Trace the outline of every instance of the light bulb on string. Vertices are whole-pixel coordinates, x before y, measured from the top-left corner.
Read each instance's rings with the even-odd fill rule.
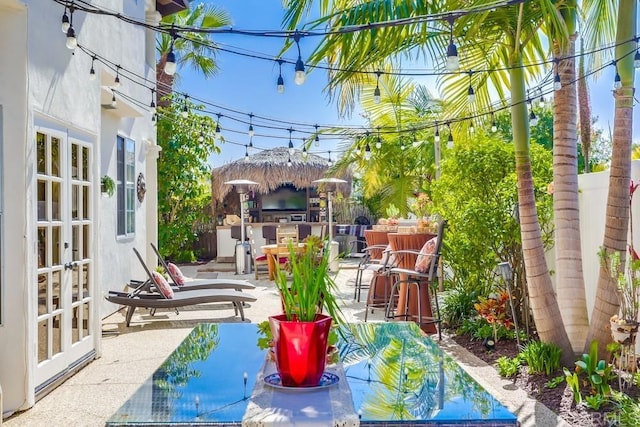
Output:
[[[376,83],[376,87],[374,90],[374,95],[373,99],[375,104],[379,104],[381,99],[381,92],[379,86],[379,81],[381,73],[381,71],[376,71],[376,79],[377,79]]]
[[[67,32],[66,39],[66,47],[71,50],[74,50],[77,46],[77,40],[76,38],[75,31],[72,25],[71,24]]]
[[[539,93],[540,95],[538,103],[539,107],[540,108],[544,108],[546,104],[545,99],[543,94],[542,89],[539,89]]]
[[[440,141],[440,137],[439,128],[437,122],[436,123],[435,127],[434,140],[437,143],[441,142]]]
[[[472,76],[473,72],[471,71],[468,72],[469,78],[468,98],[468,103],[472,105],[475,101],[475,92],[472,86]]]
[[[249,157],[248,148],[249,147],[245,146],[245,156],[244,160],[247,161],[249,160]]]
[[[369,143],[367,143],[365,149],[364,157],[366,161],[370,160],[371,156],[371,149]]]
[[[294,80],[295,84],[300,85],[304,84],[306,77],[304,62],[302,61],[300,48],[299,43],[301,37],[299,32],[294,33],[294,40],[296,44],[298,51],[298,58],[295,65],[295,75]]]
[[[315,131],[314,145],[317,147],[321,146],[320,145],[320,142],[318,130],[319,126],[316,124],[314,125]]]
[[[380,127],[377,127],[377,136],[376,145],[376,149],[381,149],[382,145],[382,143],[380,135]]]
[[[307,146],[303,146],[302,155],[302,156],[305,160],[307,158],[308,154],[306,147]]]
[[[333,164],[333,162],[331,158],[331,152],[329,149],[328,154],[328,165],[330,168]]]
[[[250,120],[248,132],[249,137],[252,138],[254,135],[255,134],[254,129],[252,123],[253,114],[251,113],[249,113],[249,118]]]
[[[117,108],[117,102],[115,94],[116,93],[112,91],[112,94],[111,107],[115,108],[116,106]]]
[[[116,74],[112,87],[116,89],[120,88],[121,84],[119,76],[120,65],[117,65],[116,72]]]
[[[95,70],[94,65],[96,58],[95,54],[92,58],[91,66],[89,74],[89,80],[91,81],[95,81],[96,79],[96,74]]]
[[[204,142],[205,137],[204,136],[204,132],[201,130],[199,134],[198,141],[199,142]]]
[[[69,17],[67,14],[67,8],[66,5],[61,19],[61,28],[62,32],[66,34],[70,26],[70,22]]]
[[[289,133],[289,137],[288,152],[290,156],[294,154],[295,152],[294,146],[292,141],[291,137],[293,130],[294,129],[290,128],[288,129]]]
[[[538,120],[536,115],[534,111],[532,109],[529,116],[529,122],[531,126],[535,126],[538,124]]]
[[[151,88],[151,99],[150,106],[149,110],[152,115],[156,113],[157,111],[156,105],[155,102],[155,89]]]
[[[640,67],[640,49],[637,49],[634,56],[634,68],[639,69]]]
[[[556,66],[554,78],[554,90],[557,91],[562,89],[562,85],[560,77],[558,70],[559,66],[559,60],[556,60]]]
[[[279,75],[277,79],[277,93],[281,94],[285,92],[284,80],[282,74],[282,66],[283,62],[282,58],[277,60],[279,67]]]
[[[189,114],[188,101],[188,95],[185,95],[184,98],[184,103],[183,108],[181,114],[182,118],[187,118]]]
[[[292,166],[292,161],[290,156],[288,157],[287,166],[290,167]]]
[[[491,132],[494,132],[494,134],[497,130],[497,124],[494,113],[492,111],[491,113],[492,119]]]
[[[415,149],[416,148],[420,145],[420,141],[417,138],[417,136],[415,132],[413,134],[413,140],[412,145]]]
[[[453,37],[453,28],[454,18],[449,18],[450,30],[450,39],[447,51],[446,67],[448,71],[457,71],[459,68],[459,61],[457,48],[454,42]]]
[[[472,119],[470,119],[469,129],[468,129],[470,134],[474,134],[475,133],[475,129],[474,124]]]
[[[616,61],[613,61],[612,65],[613,64],[615,68],[615,73],[613,89],[620,89],[622,86],[621,78],[619,73],[618,70]]]
[[[164,67],[164,73],[171,76],[175,74],[177,68],[176,57],[173,49],[176,37],[175,31],[172,26],[170,33],[172,38],[169,51],[167,55],[166,60]]]
[[[220,118],[221,120],[222,114],[218,113],[216,114],[218,119],[217,119],[215,131],[215,137],[216,139],[220,139],[221,135]]]
[[[248,147],[248,151],[253,154],[254,150],[255,151],[252,141],[252,137],[251,136],[249,142]]]
[[[447,123],[448,131],[449,129],[449,134],[447,143],[447,147],[450,149],[453,148],[453,142],[454,144],[453,136],[450,125],[451,124]]]

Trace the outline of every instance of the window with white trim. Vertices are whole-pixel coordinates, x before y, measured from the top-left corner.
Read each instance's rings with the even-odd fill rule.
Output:
[[[117,138],[117,232],[118,236],[132,235],[135,231],[135,142],[119,135]]]

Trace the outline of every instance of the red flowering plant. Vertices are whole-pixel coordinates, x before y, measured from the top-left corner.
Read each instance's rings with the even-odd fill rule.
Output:
[[[497,296],[492,295],[488,297],[478,297],[479,302],[474,304],[474,306],[479,315],[485,319],[493,327],[494,339],[494,343],[497,342],[497,326],[500,325],[505,327],[506,329],[510,329],[513,325],[513,321],[509,318],[507,310],[507,304],[509,300],[508,292],[504,291]]]

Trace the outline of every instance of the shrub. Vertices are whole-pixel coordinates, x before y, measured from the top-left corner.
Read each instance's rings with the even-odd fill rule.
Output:
[[[456,328],[461,326],[464,320],[475,314],[474,304],[477,300],[478,296],[485,292],[481,289],[476,288],[478,287],[465,286],[461,284],[457,284],[443,295],[443,302],[441,307],[442,319],[450,328]]]
[[[554,344],[550,343],[545,343],[538,341],[531,341],[525,345],[525,346],[518,356],[529,366],[529,372],[532,374],[541,374],[543,373],[549,376],[560,369],[560,359],[562,354],[562,350]]]
[[[470,318],[463,320],[462,325],[458,328],[457,333],[459,335],[465,334],[470,336],[474,339],[483,340],[492,337],[494,333],[493,326],[487,322],[484,318],[477,316],[479,317]],[[514,334],[503,326],[499,325],[496,330],[497,336],[497,340],[513,339]]]
[[[506,356],[502,356],[496,360],[497,367],[499,375],[504,378],[510,378],[514,376],[519,372],[520,364],[520,360],[518,357],[512,358]]]

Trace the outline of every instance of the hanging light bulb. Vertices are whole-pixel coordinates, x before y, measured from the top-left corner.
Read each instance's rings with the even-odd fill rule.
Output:
[[[154,125],[156,122],[156,116],[158,115],[154,114],[153,113],[151,120]]]
[[[254,129],[252,123],[252,119],[253,115],[251,112],[249,115],[250,120],[248,134],[251,139],[254,135],[255,134]]]
[[[308,155],[308,153],[305,146],[303,146],[302,155],[303,158],[306,159]]]
[[[382,143],[380,135],[380,127],[378,127],[377,130],[377,136],[376,145],[376,149],[381,149],[382,145]]]
[[[120,88],[121,84],[119,76],[119,71],[120,67],[119,65],[117,66],[116,75],[112,87],[116,89]]]
[[[292,161],[290,156],[289,156],[287,164],[288,167],[291,167],[292,165]]]
[[[282,68],[283,60],[279,59],[277,60],[279,67],[279,75],[277,79],[277,93],[281,94],[285,92],[284,80],[282,74]]]
[[[249,160],[249,156],[248,149],[245,145],[245,156],[244,160],[247,161]]]
[[[381,99],[381,92],[379,86],[379,80],[381,73],[380,71],[376,71],[377,82],[376,83],[376,87],[374,90],[374,102],[375,104],[379,104]]]
[[[151,114],[154,115],[157,111],[157,110],[154,98],[155,98],[155,89],[152,88],[151,91],[151,98],[150,107],[149,109]]]
[[[619,89],[622,87],[621,78],[616,65],[615,60],[614,62],[615,69],[614,86],[613,84],[614,89]]]
[[[540,95],[538,103],[539,107],[540,108],[544,108],[546,104],[546,102],[543,94],[542,89],[539,89],[539,93]]]
[[[62,17],[61,22],[61,28],[62,32],[66,34],[70,26],[70,22],[69,17],[67,14],[67,8],[65,7]]]
[[[470,121],[469,130],[470,134],[474,134],[475,133],[475,129],[474,124],[472,119],[470,119]]]
[[[450,41],[447,50],[447,54],[446,67],[448,71],[457,71],[459,68],[459,61],[457,48],[454,42],[453,37],[453,23],[454,21],[452,17],[449,21],[450,27]]]
[[[201,130],[199,134],[198,141],[199,142],[204,142],[204,134],[202,130]]]
[[[364,157],[366,161],[370,160],[371,156],[371,149],[369,143],[367,143],[365,149]]]
[[[112,94],[111,107],[115,108],[116,106],[117,108],[117,101],[115,96],[115,92],[112,91]]]
[[[94,65],[96,58],[96,56],[93,56],[92,59],[91,66],[89,74],[89,80],[91,81],[95,81],[96,79],[96,74],[95,70]]]
[[[315,126],[314,124],[315,130],[315,135],[314,144],[317,148],[318,147],[320,146],[320,142],[318,130],[319,126],[316,124]]]
[[[71,50],[74,50],[77,46],[77,41],[75,33],[75,31],[72,25],[71,24],[67,32],[66,43],[67,48]]]
[[[188,98],[188,97],[186,94],[184,97],[184,103],[183,108],[181,114],[182,118],[187,118],[189,114],[189,110],[187,102]]]
[[[638,69],[639,67],[640,69],[640,49],[637,49],[634,56],[634,68]]]
[[[299,44],[300,38],[300,33],[296,32],[294,35],[294,40],[297,46],[298,50],[298,58],[295,65],[295,75],[294,80],[295,84],[300,85],[304,84],[306,77],[304,62],[302,61],[300,48]]]
[[[447,143],[447,147],[451,149],[452,147],[453,149],[453,135],[449,123],[447,123],[448,131],[449,129],[449,134]]]
[[[436,122],[434,137],[434,141],[437,143],[441,142],[440,141],[440,136],[438,124]]]
[[[472,76],[473,72],[471,71],[469,71],[469,79],[468,98],[468,102],[469,104],[473,104],[475,101],[475,92],[472,86]]]
[[[331,158],[331,152],[329,149],[328,154],[328,165],[330,168],[333,164],[333,162]]]
[[[554,85],[554,90],[558,91],[562,89],[562,86],[560,76],[558,71],[559,65],[559,60],[555,59],[555,66]]]
[[[412,145],[415,149],[416,148],[420,145],[420,141],[417,138],[417,136],[414,132],[413,136],[413,140]]]
[[[216,139],[220,139],[221,135],[220,119],[222,116],[222,114],[218,113],[217,112],[217,117],[218,119],[216,124],[215,133],[215,137]]]
[[[531,127],[532,126],[536,126],[538,122],[537,116],[533,110],[531,110],[529,118]]]
[[[175,53],[174,52],[173,47],[175,39],[173,40],[172,40],[169,52],[167,56],[164,68],[164,73],[171,76],[175,74],[177,68],[176,57]]]
[[[289,134],[289,139],[288,152],[290,156],[294,154],[295,152],[294,146],[292,142],[291,135],[293,131],[293,129],[291,128],[289,129],[288,129],[290,136]]]
[[[497,123],[495,119],[494,113],[492,111],[491,116],[492,114],[492,119],[491,132],[496,132],[497,130]]]
[[[251,137],[248,145],[248,151],[253,154],[254,150],[255,152],[254,147],[252,141],[252,139]]]

